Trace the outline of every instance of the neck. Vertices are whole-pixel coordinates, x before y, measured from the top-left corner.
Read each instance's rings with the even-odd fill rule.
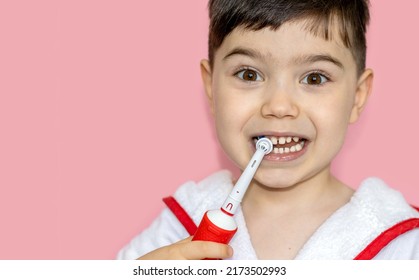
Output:
[[[337,208],[348,202],[352,195],[353,191],[330,174],[328,168],[312,177],[289,186],[273,188],[262,185],[256,181],[252,182],[243,200],[243,208],[258,209],[256,211],[282,213],[299,209],[308,211],[322,207],[330,207]]]

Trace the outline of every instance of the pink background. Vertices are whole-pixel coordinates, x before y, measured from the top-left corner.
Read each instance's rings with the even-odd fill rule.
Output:
[[[120,248],[152,221],[163,207],[162,197],[173,193],[180,184],[188,180],[198,180],[221,168],[233,168],[218,149],[200,79],[199,60],[206,57],[207,23],[206,0],[156,1],[93,1],[17,0],[0,2],[0,259],[113,259]],[[418,103],[419,99],[418,84],[419,44],[417,37],[419,1],[412,0],[384,1],[373,0],[367,65],[375,70],[374,90],[368,106],[360,122],[351,127],[344,149],[333,168],[342,180],[355,187],[367,176],[378,176],[404,193],[409,202],[419,206],[418,167],[419,149],[416,140],[419,117]]]

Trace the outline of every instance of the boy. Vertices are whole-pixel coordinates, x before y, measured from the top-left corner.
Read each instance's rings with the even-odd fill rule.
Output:
[[[119,253],[119,258],[162,259],[201,259],[206,258],[267,259],[419,259],[419,213],[410,207],[399,193],[389,188],[379,179],[371,178],[363,182],[356,192],[333,176],[330,171],[330,165],[343,143],[348,125],[357,121],[371,92],[373,71],[365,68],[366,41],[365,34],[369,18],[368,4],[366,0],[329,0],[325,1],[269,0],[264,1],[240,0],[210,0],[209,7],[210,14],[209,59],[201,61],[201,71],[206,93],[214,116],[217,135],[222,148],[242,171],[255,151],[254,139],[263,136],[270,138],[274,144],[274,151],[264,158],[244,198],[236,217],[239,229],[229,245],[190,240],[195,228],[171,199],[168,203],[173,212],[166,208],[157,220]],[[186,183],[175,194],[175,199],[192,219],[193,223],[198,224],[206,210],[219,208],[233,186],[233,180],[228,172],[223,171],[215,174],[199,183]]]

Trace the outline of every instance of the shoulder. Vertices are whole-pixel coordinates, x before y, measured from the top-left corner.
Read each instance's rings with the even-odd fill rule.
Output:
[[[209,209],[213,209],[221,207],[222,204],[230,192],[233,186],[232,181],[232,174],[226,170],[221,170],[213,174],[198,182],[190,181],[180,186],[173,196],[191,217],[195,223],[199,223],[204,212]]]
[[[366,213],[374,214],[377,219],[388,219],[395,220],[419,217],[419,212],[411,206],[409,204],[401,193],[395,189],[390,187],[382,179],[375,177],[371,177],[364,180],[360,185],[358,189],[354,194],[350,202],[357,205],[357,209]]]
[[[409,231],[399,236],[393,240],[378,253],[374,258],[376,260],[397,260],[395,259],[404,260],[419,260],[419,227]]]
[[[353,198],[352,202],[360,204],[360,212],[370,218],[375,225],[385,225],[389,228],[380,234],[380,236],[370,245],[379,245],[380,242],[384,246],[374,258],[377,259],[419,259],[419,212],[408,203],[400,192],[390,187],[382,180],[374,177],[363,181]]]
[[[117,255],[117,259],[136,259],[141,256],[156,249],[176,242],[188,236],[188,234],[184,228],[179,223],[173,214],[168,208],[164,208],[159,215],[148,227],[144,229],[119,251]]]
[[[304,246],[297,257],[300,259],[339,259],[370,258],[374,256],[387,245],[392,241],[399,240],[400,242],[415,241],[416,237],[412,239],[406,239],[402,236],[412,230],[416,232],[416,224],[408,222],[404,224],[405,221],[416,220],[419,218],[419,213],[407,203],[402,194],[396,190],[391,188],[382,180],[378,178],[368,178],[362,182],[358,189],[353,195],[349,202],[334,213],[320,226]],[[399,231],[399,224],[408,226]]]
[[[219,171],[199,182],[190,181],[180,186],[174,195],[175,198],[191,217],[197,225],[198,224],[204,212],[209,209],[220,207],[232,187],[232,175],[227,171]],[[162,210],[160,215],[152,222],[152,224],[131,240],[130,243],[120,250],[117,256],[118,259],[134,259],[160,247],[168,245],[187,237],[189,234],[171,211],[167,207]]]

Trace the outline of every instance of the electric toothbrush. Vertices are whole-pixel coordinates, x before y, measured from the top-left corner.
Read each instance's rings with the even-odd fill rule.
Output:
[[[240,204],[249,185],[252,179],[264,156],[272,151],[273,145],[271,141],[267,138],[260,138],[256,143],[256,151],[227,198],[220,209],[212,210],[207,211],[204,215],[192,240],[196,240],[211,241],[221,243],[228,244],[236,232],[237,230],[237,225],[233,217]]]

